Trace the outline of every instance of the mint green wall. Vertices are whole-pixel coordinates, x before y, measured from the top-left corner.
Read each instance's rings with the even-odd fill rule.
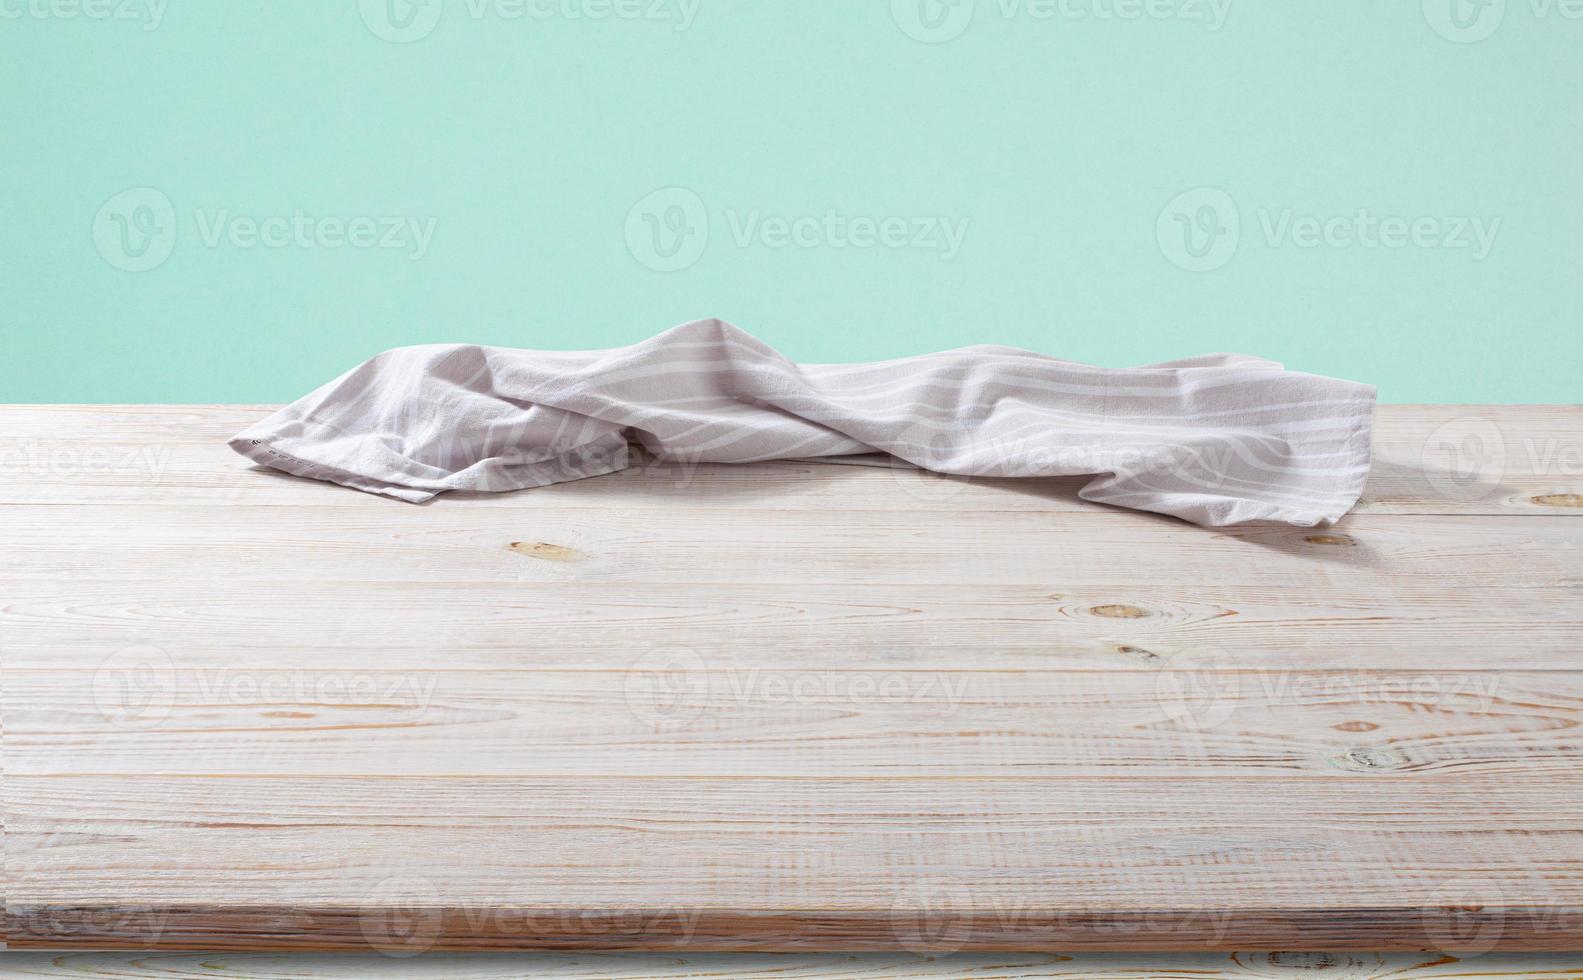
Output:
[[[1306,0],[428,0],[0,0],[0,401],[287,401],[384,347],[443,340],[570,348],[626,344],[682,320],[720,315],[804,361],[868,359],[990,341],[1113,366],[1227,349],[1273,357],[1299,369],[1375,381],[1386,401],[1579,401],[1583,363],[1583,2],[1566,0],[1396,0],[1387,4]]]

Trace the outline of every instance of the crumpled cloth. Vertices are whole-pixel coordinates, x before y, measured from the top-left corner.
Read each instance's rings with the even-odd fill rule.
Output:
[[[1208,527],[1267,520],[1308,527],[1340,519],[1359,499],[1367,478],[1374,387],[1291,371],[1277,363],[1240,355],[1213,355],[1130,369],[1098,368],[1003,346],[975,346],[942,353],[860,364],[799,365],[729,323],[706,320],[682,325],[630,347],[580,352],[536,351],[464,345],[407,346],[380,354],[231,439],[232,448],[262,466],[418,503],[448,490],[510,491],[610,473],[627,467],[629,440],[664,460],[685,464],[823,458],[846,462],[904,463],[962,477],[1037,477],[1093,474],[1079,494],[1084,500],[1171,515]]]

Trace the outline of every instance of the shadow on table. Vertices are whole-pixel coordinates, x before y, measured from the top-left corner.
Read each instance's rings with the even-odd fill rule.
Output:
[[[1095,478],[1091,475],[1027,478],[952,476],[932,473],[882,457],[853,457],[843,461],[795,460],[761,464],[683,464],[661,461],[638,450],[629,469],[545,487],[505,492],[509,495],[553,492],[559,500],[574,503],[584,496],[602,505],[641,497],[674,496],[679,500],[744,504],[760,500],[813,499],[837,493],[843,483],[871,481],[876,470],[893,476],[896,510],[923,503],[946,509],[968,486],[1056,505],[1053,510],[1075,513],[1097,509],[1176,527],[1194,527],[1178,518],[1083,500],[1079,491]],[[1464,513],[1472,502],[1509,496],[1516,489],[1497,482],[1469,479],[1460,474],[1376,459],[1363,500],[1378,505],[1411,500],[1426,501],[1415,513]],[[1353,514],[1329,528],[1295,528],[1288,524],[1261,522],[1203,531],[1230,535],[1278,550],[1355,563],[1368,559],[1368,548],[1347,553],[1333,550],[1344,543],[1325,537],[1342,538]],[[250,473],[272,481],[324,487],[326,493],[361,493],[352,489],[259,466],[249,466]],[[450,501],[500,498],[502,494],[471,491],[449,491],[422,507]],[[964,508],[994,510],[993,500],[980,493],[962,501]],[[750,475],[759,468],[773,468],[773,480]],[[1436,499],[1445,501],[1444,510],[1433,508]]]

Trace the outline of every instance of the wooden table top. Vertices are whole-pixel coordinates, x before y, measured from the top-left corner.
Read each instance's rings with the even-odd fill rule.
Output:
[[[899,953],[840,954],[832,953],[724,954],[606,952],[429,954],[395,959],[375,953],[309,953],[121,951],[52,953],[24,952],[0,953],[0,980],[619,980],[1037,980],[1438,980],[1575,980],[1583,975],[1583,956],[1565,953],[1489,953],[1455,956],[1439,952],[1401,953],[1296,952],[1180,953],[962,953],[941,957]]]
[[[1336,528],[1204,528],[1078,501],[1079,480],[956,480],[910,471],[796,463],[685,468],[651,462],[622,474],[502,496],[451,495],[421,508],[253,468],[223,445],[265,407],[0,407],[0,649],[3,682],[6,940],[12,949],[445,950],[863,951],[1426,950],[1459,959],[1492,951],[1583,950],[1583,407],[1381,407],[1369,494]]]

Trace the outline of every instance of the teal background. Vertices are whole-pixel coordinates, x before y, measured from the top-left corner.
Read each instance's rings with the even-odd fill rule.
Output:
[[[0,402],[270,402],[290,400],[385,347],[450,340],[557,349],[620,345],[699,316],[727,318],[802,361],[861,360],[992,341],[1112,366],[1228,349],[1275,358],[1294,368],[1376,382],[1386,402],[1568,402],[1583,392],[1583,22],[1540,0],[1512,0],[1490,36],[1464,43],[1442,36],[1434,0],[1367,4],[1314,0],[1234,0],[1218,31],[1197,20],[1004,16],[1001,0],[980,0],[961,36],[926,44],[903,32],[907,0],[700,0],[691,26],[642,18],[473,19],[464,0],[447,0],[432,34],[407,44],[378,38],[355,0],[170,0],[159,23],[26,9],[31,0],[0,0],[0,216]],[[929,249],[737,246],[725,213],[821,216],[830,208],[846,215],[967,218],[970,225],[954,258]],[[210,214],[434,217],[434,240],[419,261],[396,249],[206,246],[194,210]],[[1260,227],[1287,209],[1299,214],[1499,219],[1498,238],[1486,259],[1459,248],[1276,245]],[[669,274],[648,269],[627,245],[627,214],[645,194],[682,186],[706,203],[711,237],[695,265]],[[1156,231],[1167,202],[1197,186],[1224,189],[1241,214],[1240,244],[1223,267],[1195,273],[1172,263]],[[99,207],[122,190],[155,187],[175,207],[175,251],[148,272],[118,269],[95,248]],[[1083,0],[1091,15],[1117,0]]]

